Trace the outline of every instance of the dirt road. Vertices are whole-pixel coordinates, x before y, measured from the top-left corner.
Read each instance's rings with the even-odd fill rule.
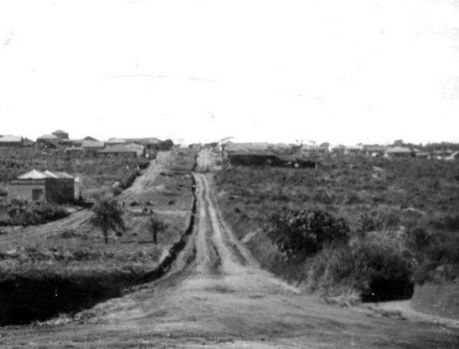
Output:
[[[196,174],[198,208],[195,230],[170,272],[165,277],[121,298],[100,304],[89,312],[80,314],[81,321],[61,326],[21,328],[0,331],[1,339],[12,346],[97,348],[106,347],[214,348],[437,348],[456,348],[459,344],[459,330],[438,326],[427,322],[402,320],[398,318],[383,318],[371,313],[329,306],[315,297],[302,295],[295,289],[260,268],[249,252],[234,236],[224,223],[213,199],[211,175]]]

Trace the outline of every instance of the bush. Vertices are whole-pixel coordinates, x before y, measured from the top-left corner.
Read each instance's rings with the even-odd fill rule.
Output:
[[[119,204],[115,199],[109,198],[104,198],[97,201],[93,209],[94,215],[92,218],[92,222],[96,227],[100,228],[103,234],[105,244],[109,243],[108,242],[108,234],[110,230],[115,231],[116,235],[120,236],[125,229],[125,224],[122,215],[123,214],[122,209]]]
[[[329,293],[332,291],[336,296],[347,289],[355,289],[355,282],[353,275],[355,272],[354,260],[349,246],[344,246],[334,247],[327,246],[323,250],[313,257],[311,262],[307,264],[308,266],[308,286],[311,291],[321,291],[325,293]]]
[[[138,165],[139,169],[144,170],[142,169],[146,169],[150,164],[150,162],[148,161],[140,161]]]
[[[405,254],[392,243],[366,238],[351,246],[328,247],[324,249],[314,257],[309,265],[308,278],[309,288],[314,291],[319,290],[325,293],[332,292],[336,294],[351,290],[358,292],[364,301],[379,301],[409,298],[413,291],[413,276],[414,264],[410,256]]]
[[[1,221],[0,225],[21,225],[25,226],[43,224],[48,222],[66,217],[68,214],[62,207],[51,203],[43,202],[29,202],[17,200],[13,200],[2,207],[6,212],[7,218]]]
[[[303,260],[307,257],[315,254],[319,251],[326,245],[332,244],[347,243],[349,240],[349,229],[344,219],[334,217],[328,213],[320,210],[297,210],[293,211],[287,210],[279,214],[275,214],[268,218],[268,223],[264,230],[269,239],[278,246],[279,250],[289,259]]]
[[[123,191],[124,190],[128,188],[134,183],[135,179],[139,176],[140,172],[138,170],[134,170],[136,171],[131,172],[128,177],[120,181],[120,187]]]
[[[367,300],[380,301],[394,299],[408,298],[412,295],[413,289],[413,282],[412,277],[415,265],[410,255],[405,255],[395,244],[386,242],[364,239],[351,248],[354,262],[354,273],[357,285],[360,289],[363,300]]]

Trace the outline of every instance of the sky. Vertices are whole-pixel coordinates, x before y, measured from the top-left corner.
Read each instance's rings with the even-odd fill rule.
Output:
[[[387,143],[400,138],[414,143],[434,141],[459,141],[459,0],[160,0],[156,1],[128,0],[0,0],[0,134],[22,135],[33,139],[58,129],[65,129],[73,139],[90,135],[97,138],[154,136],[182,142],[213,141],[232,136],[237,141],[290,142],[328,141],[334,144]]]

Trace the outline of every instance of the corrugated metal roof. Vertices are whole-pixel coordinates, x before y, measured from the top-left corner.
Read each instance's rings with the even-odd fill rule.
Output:
[[[18,176],[18,179],[36,179],[57,178],[64,178],[73,179],[73,177],[69,174],[65,172],[57,172],[59,171],[54,172],[47,170],[43,172],[34,169],[22,175]]]
[[[18,176],[18,179],[43,179],[48,178],[48,174],[47,176],[44,172],[42,172],[34,169],[22,175]]]

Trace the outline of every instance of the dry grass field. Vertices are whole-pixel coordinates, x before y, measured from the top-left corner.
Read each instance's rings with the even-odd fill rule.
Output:
[[[357,264],[356,256],[371,256],[377,265],[405,265],[409,279],[421,282],[455,282],[459,274],[459,215],[457,211],[459,204],[459,164],[455,162],[434,161],[414,159],[395,160],[358,158],[322,159],[321,164],[317,169],[297,169],[262,167],[234,167],[216,174],[216,182],[219,192],[219,205],[225,217],[241,240],[247,243],[265,268],[294,283],[310,289],[328,293],[351,292],[363,282],[359,274],[341,267],[350,263]],[[289,260],[266,235],[267,219],[285,210],[295,211],[300,209],[325,212],[337,218],[343,218],[350,230],[350,246],[343,249],[326,248],[315,256],[300,260]],[[372,265],[381,273],[391,274],[395,271]],[[365,283],[371,282],[371,276],[365,276]]]

